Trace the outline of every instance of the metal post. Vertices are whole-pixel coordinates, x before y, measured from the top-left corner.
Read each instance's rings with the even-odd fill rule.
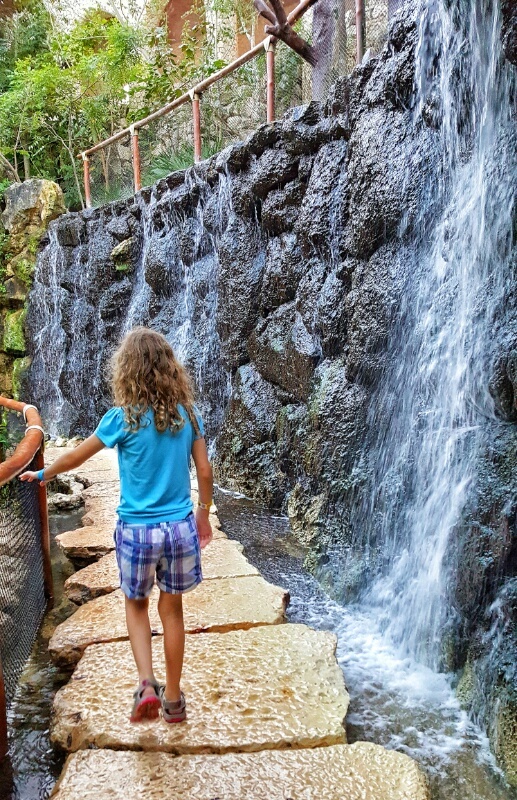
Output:
[[[192,91],[191,95],[193,114],[194,153],[194,162],[197,163],[201,161],[202,157],[201,129],[200,110],[200,99],[201,95],[199,93]]]
[[[275,117],[275,44],[272,42],[270,37],[266,50],[267,83],[267,122],[269,123],[274,121]]]
[[[4,760],[8,752],[8,742],[7,719],[6,698],[1,655],[0,653],[0,762]]]
[[[357,64],[361,63],[364,55],[365,41],[365,0],[356,0],[356,56]]]
[[[138,132],[133,125],[130,126],[131,144],[133,168],[134,184],[134,189],[135,193],[141,190],[141,167]]]
[[[43,560],[44,582],[44,590],[47,600],[52,601],[54,596],[53,591],[53,580],[51,564],[50,547],[50,537],[48,517],[47,492],[46,486],[38,486],[38,500],[40,520],[41,542]],[[35,456],[35,469],[39,470],[44,468],[43,444]]]
[[[92,208],[91,195],[90,176],[89,157],[84,153],[82,153],[83,167],[84,184],[85,196],[86,208]]]

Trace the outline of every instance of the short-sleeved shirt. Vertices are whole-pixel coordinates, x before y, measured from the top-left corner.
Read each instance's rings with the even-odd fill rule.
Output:
[[[124,522],[139,524],[184,520],[193,510],[190,482],[190,460],[194,440],[204,436],[204,427],[200,414],[194,410],[201,435],[197,435],[184,407],[178,404],[178,410],[186,422],[178,432],[167,430],[161,433],[155,428],[153,412],[150,408],[142,418],[140,428],[132,433],[125,422],[123,407],[114,407],[104,415],[95,431],[95,435],[109,448],[117,447],[119,465],[121,498],[117,513]]]

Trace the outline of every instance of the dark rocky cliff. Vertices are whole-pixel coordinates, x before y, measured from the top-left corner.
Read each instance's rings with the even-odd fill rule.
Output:
[[[147,324],[168,334],[197,380],[212,441],[216,444],[215,468],[220,483],[287,510],[300,541],[309,547],[308,564],[341,596],[360,591],[388,556],[358,516],[358,500],[375,470],[369,409],[375,400],[380,427],[394,405],[379,403],[401,320],[412,313],[412,282],[422,245],[443,202],[433,191],[441,168],[439,103],[431,91],[415,116],[415,55],[418,43],[418,11],[407,11],[394,21],[385,50],[336,84],[326,102],[301,107],[209,161],[167,179],[133,199],[81,214],[67,214],[53,224],[39,264],[27,322],[33,358],[29,392],[57,433],[88,434],[110,402],[102,366],[122,331],[133,324]],[[454,565],[447,590],[449,613],[441,666],[461,672],[464,703],[485,716],[499,757],[517,783],[516,755],[509,744],[516,723],[515,668],[507,654],[515,651],[517,540],[516,404],[517,294],[510,284],[494,330],[489,372],[497,416],[487,422],[484,447],[478,454],[477,482],[450,546]],[[508,4],[507,55],[512,56],[511,8]],[[499,620],[500,636],[496,648],[488,633]]]

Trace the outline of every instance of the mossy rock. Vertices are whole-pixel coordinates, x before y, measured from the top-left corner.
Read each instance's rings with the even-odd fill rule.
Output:
[[[5,317],[4,324],[3,344],[2,349],[7,353],[13,355],[19,355],[24,356],[26,352],[26,346],[24,332],[24,324],[27,312],[26,307],[18,310],[7,312]]]
[[[468,710],[472,705],[477,685],[476,677],[471,662],[467,660],[456,689],[456,694],[462,708],[467,709]]]
[[[20,389],[27,375],[31,363],[31,359],[27,356],[15,359],[13,363],[12,372],[12,391],[14,399],[20,399]]]

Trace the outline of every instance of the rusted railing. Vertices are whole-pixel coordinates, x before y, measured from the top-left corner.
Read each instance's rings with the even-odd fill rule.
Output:
[[[36,469],[42,469],[44,465],[43,451],[44,447],[44,435],[41,418],[35,406],[6,398],[0,396],[0,406],[19,413],[23,414],[26,425],[25,437],[17,446],[12,455],[0,464],[0,487],[14,479],[34,460]],[[53,585],[50,554],[50,543],[46,487],[38,485],[38,509],[39,509],[45,597],[50,601],[53,596]],[[0,659],[0,761],[6,757],[8,745],[7,737],[6,697],[1,658]]]
[[[83,175],[86,206],[91,208],[90,156],[129,135],[131,142],[131,152],[133,168],[133,184],[135,193],[141,189],[141,176],[140,155],[138,134],[140,129],[154,121],[169,114],[188,102],[192,103],[194,139],[194,162],[200,161],[202,145],[200,101],[203,93],[213,85],[266,51],[267,97],[267,122],[272,122],[275,117],[275,37],[269,36],[263,41],[217,72],[204,79],[182,95],[146,117],[121,130],[78,155],[83,160]],[[288,15],[288,21],[292,26],[317,0],[302,0]],[[362,8],[364,17],[364,0],[356,0],[357,5]]]
[[[209,88],[265,52],[266,56],[266,122],[272,122],[275,118],[275,57],[277,41],[274,36],[268,36],[265,40],[255,46],[228,65],[198,83],[180,96],[146,117],[137,121],[79,154],[83,162],[84,194],[87,208],[92,206],[90,163],[90,157],[105,148],[129,136],[130,140],[134,191],[138,192],[142,187],[139,131],[153,122],[190,103],[192,108],[193,140],[194,162],[200,161],[202,156],[202,126],[201,97]],[[369,16],[372,11],[372,5],[365,0],[349,0],[349,8],[353,16],[355,10],[355,63],[360,64],[364,57],[368,34],[372,22]],[[293,26],[317,0],[302,0],[287,16],[289,24]],[[388,19],[392,17],[404,0],[383,0],[386,10]]]

